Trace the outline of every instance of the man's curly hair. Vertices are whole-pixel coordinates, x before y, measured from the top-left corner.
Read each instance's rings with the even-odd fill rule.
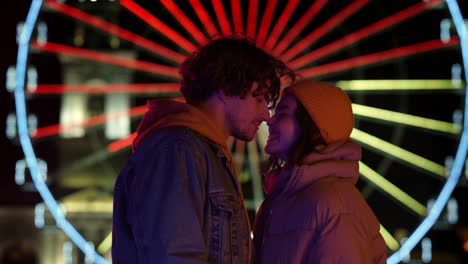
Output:
[[[195,52],[183,62],[180,68],[180,72],[182,76],[181,87],[181,91],[188,104],[196,104],[202,102],[208,98],[216,91],[221,90],[228,96],[239,96],[243,98],[247,95],[254,83],[258,83],[258,88],[253,92],[253,96],[264,95],[270,107],[274,107],[278,99],[280,90],[280,79],[284,77],[289,79],[289,81],[294,82],[296,78],[296,74],[281,61],[256,46],[253,40],[245,37],[233,36],[213,40]]]

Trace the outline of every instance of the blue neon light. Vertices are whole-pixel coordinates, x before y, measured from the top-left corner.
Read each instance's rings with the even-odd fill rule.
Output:
[[[43,0],[33,0],[30,7],[25,23],[18,42],[18,50],[16,70],[16,78],[15,99],[18,122],[18,131],[19,137],[22,147],[34,184],[57,223],[57,224],[82,251],[97,263],[108,264],[106,260],[98,254],[67,220],[44,181],[39,175],[37,160],[33,149],[27,125],[26,109],[24,93],[25,78],[25,74],[27,66],[27,59],[29,44]]]
[[[435,202],[431,210],[426,217],[412,234],[401,247],[400,249],[387,259],[387,264],[396,264],[400,262],[404,256],[408,254],[426,234],[435,223],[444,208],[460,177],[465,161],[468,148],[468,103],[468,93],[465,93],[465,100],[464,121],[463,130],[454,163],[449,176],[445,184]],[[467,29],[456,0],[446,0],[449,9],[453,19],[460,41],[460,45],[462,53],[463,64],[465,75],[465,92],[468,88],[468,44]]]
[[[38,191],[52,214],[58,225],[83,252],[88,254],[97,263],[108,263],[105,259],[98,254],[67,220],[43,180],[39,175],[37,160],[32,145],[27,125],[26,109],[24,95],[25,74],[27,65],[27,58],[29,43],[43,0],[33,0],[19,40],[16,73],[16,79],[15,98],[18,123],[18,132],[20,140],[33,181]],[[454,163],[452,169],[445,185],[436,200],[434,205],[428,215],[402,246],[401,248],[388,258],[387,264],[395,264],[401,261],[403,256],[409,253],[424,236],[434,224],[440,215],[458,181],[462,171],[468,149],[468,108],[468,92],[465,96],[464,127]],[[468,87],[468,32],[456,0],[446,0],[448,6],[454,22],[457,32],[459,36],[465,74],[466,91]]]

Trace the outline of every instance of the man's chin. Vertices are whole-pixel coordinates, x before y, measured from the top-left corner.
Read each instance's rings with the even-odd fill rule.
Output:
[[[235,138],[245,141],[249,142],[253,140],[255,138],[255,134],[250,135],[246,134],[241,134],[237,135],[234,135]]]

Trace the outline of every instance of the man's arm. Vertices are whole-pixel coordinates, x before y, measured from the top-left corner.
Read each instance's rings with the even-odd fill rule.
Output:
[[[136,160],[135,177],[129,189],[131,199],[129,211],[132,228],[137,247],[138,257],[138,263],[208,263],[208,250],[206,228],[207,223],[205,218],[206,188],[206,169],[199,149],[188,140],[181,139],[176,137],[154,147],[148,146],[141,146]]]

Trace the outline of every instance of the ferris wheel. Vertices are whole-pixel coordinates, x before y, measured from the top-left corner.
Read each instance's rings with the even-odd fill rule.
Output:
[[[344,89],[352,100],[356,123],[351,137],[363,146],[363,159],[360,164],[361,179],[358,186],[381,222],[381,232],[391,253],[387,263],[397,263],[405,259],[417,245],[427,243],[425,236],[443,212],[463,171],[468,147],[468,133],[465,128],[468,49],[468,32],[456,0],[371,1],[367,0],[330,1],[226,0],[151,1],[123,0],[32,0],[26,21],[18,26],[18,48],[17,65],[9,69],[10,83],[7,87],[15,98],[16,110],[10,118],[12,140],[19,139],[25,158],[16,163],[18,184],[25,184],[25,170],[29,170],[34,185],[45,202],[35,208],[42,213],[47,209],[60,227],[87,258],[98,263],[105,263],[110,247],[108,234],[101,236],[94,242],[82,235],[66,215],[71,209],[58,202],[48,185],[52,182],[60,186],[84,189],[96,186],[111,193],[115,178],[129,153],[136,126],[146,110],[145,100],[155,98],[173,98],[180,101],[178,64],[199,47],[217,36],[239,34],[255,39],[258,46],[284,61],[303,77],[332,83]],[[269,131],[263,126],[253,143],[233,139],[229,143],[246,198],[246,203],[252,217],[263,199],[258,163],[264,157],[263,148]],[[403,241],[395,237],[395,231],[402,228],[409,231]],[[94,208],[111,214],[110,201]],[[90,206],[74,204],[81,211],[91,210]],[[56,157],[52,163],[37,154]],[[55,151],[46,155],[40,149]],[[399,215],[398,219],[388,217]]]

